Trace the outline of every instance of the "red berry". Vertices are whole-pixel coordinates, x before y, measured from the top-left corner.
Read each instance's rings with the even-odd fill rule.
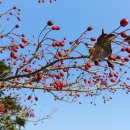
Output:
[[[22,48],[24,48],[24,44],[22,44],[18,45]]]
[[[56,30],[56,26],[54,26],[53,25],[52,30]]]
[[[19,28],[19,25],[17,24],[16,23],[15,28]]]
[[[111,81],[112,82],[116,82],[116,80],[112,78]]]
[[[59,42],[57,42],[56,41],[55,46],[59,46]]]
[[[128,37],[127,36],[126,32],[121,32],[120,35],[124,38]]]
[[[17,17],[17,20],[20,21],[21,21],[20,17]]]
[[[53,21],[49,20],[47,23],[48,26],[52,26],[53,25]]]
[[[116,60],[117,58],[117,56],[113,54],[112,54],[107,58],[110,60]]]
[[[16,52],[19,50],[15,47],[12,47],[12,49],[15,53]]]
[[[13,9],[17,9],[16,5],[15,7],[14,5]]]
[[[37,77],[37,81],[39,82],[42,78],[43,77],[42,74],[38,74]]]
[[[58,59],[59,57],[56,53],[54,56],[55,59]]]
[[[90,68],[92,65],[90,62],[86,62],[86,64],[84,65],[86,65]]]
[[[51,44],[53,45],[51,46],[56,47],[56,44],[54,43]]]
[[[28,68],[24,68],[22,71],[28,72]]]
[[[14,62],[13,65],[16,65],[16,62]]]
[[[35,101],[38,101],[38,97],[35,97]]]
[[[65,88],[65,84],[61,82],[60,81],[60,86],[62,90],[63,88],[64,86]]]
[[[130,53],[130,47],[127,47],[126,50],[126,52]]]
[[[56,30],[60,30],[60,27],[58,26],[56,26]]]
[[[89,68],[86,64],[85,66],[85,70],[88,70]]]
[[[22,42],[27,43],[27,40],[24,38],[22,38]]]
[[[27,68],[25,68],[24,71],[27,72],[30,70]]]
[[[59,42],[59,45],[63,47],[64,46],[64,42],[62,41],[63,42]]]
[[[118,74],[117,73],[113,75],[116,76],[114,77],[118,78]]]
[[[10,53],[10,57],[16,59],[18,58],[16,54],[12,53]]]
[[[129,61],[129,57],[125,57],[124,59],[127,63]]]
[[[113,77],[113,73],[111,71],[109,74],[109,77]]]
[[[59,75],[54,76],[58,79],[60,79],[62,77]]]
[[[25,34],[20,35],[23,37],[25,37]]]
[[[58,52],[59,57],[62,57],[63,56],[62,52]]]
[[[64,75],[64,73],[62,72],[60,72],[60,76],[63,77]]]
[[[93,27],[91,26],[90,25],[87,29],[87,31],[89,31],[93,30]]]
[[[8,13],[11,15],[13,15],[13,13],[11,12]]]
[[[124,18],[120,21],[120,25],[123,27],[124,27],[130,22],[125,18]]]
[[[31,96],[32,95],[28,96],[28,100],[29,100],[33,97]]]
[[[92,37],[91,40],[92,41],[96,41],[96,38]]]
[[[124,46],[122,49],[121,47],[121,51],[124,51],[122,52],[126,51],[126,49]]]

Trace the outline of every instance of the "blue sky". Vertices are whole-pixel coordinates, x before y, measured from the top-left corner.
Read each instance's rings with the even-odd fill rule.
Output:
[[[110,32],[118,26],[121,18],[127,17],[130,21],[130,15],[129,10],[130,0],[97,0],[99,1],[94,0],[88,1],[90,0],[59,0],[50,5],[49,3],[43,4],[38,4],[36,0],[27,1],[25,0],[19,1],[21,0],[14,0],[7,2],[5,0],[1,10],[11,7],[15,5],[22,10],[21,16],[22,16],[21,26],[20,30],[26,33],[28,37],[33,34],[37,35],[44,26],[48,20],[53,20],[55,24],[61,26],[61,30],[52,34],[52,36],[61,39],[65,37],[69,40],[74,40],[85,30],[87,26],[91,25],[94,27],[94,31],[92,32],[92,36],[98,37],[100,33],[102,28],[104,28],[108,34]],[[90,105],[90,99],[84,98],[79,99],[82,103],[80,106],[77,101],[77,103],[73,103],[71,104],[59,101],[54,101],[52,95],[45,94],[41,91],[37,91],[36,95],[38,95],[40,99],[36,107],[37,114],[39,118],[54,110],[56,107],[57,111],[47,120],[43,122],[45,123],[40,123],[35,126],[31,123],[27,124],[24,130],[30,130],[28,129],[35,130],[73,130],[104,130],[123,130],[121,129],[130,130],[130,95],[125,94],[125,92],[118,92],[113,95],[113,99],[105,104],[103,103],[101,97],[96,99],[97,106]]]

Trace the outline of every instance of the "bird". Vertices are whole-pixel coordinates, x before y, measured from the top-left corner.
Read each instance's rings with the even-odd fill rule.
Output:
[[[104,29],[102,29],[102,34],[98,37],[97,41],[93,47],[91,47],[89,51],[90,55],[90,60],[93,61],[100,60],[101,61],[105,58],[110,56],[112,53],[112,49],[111,45],[112,41],[116,38],[116,35],[114,34],[108,34],[104,33]]]

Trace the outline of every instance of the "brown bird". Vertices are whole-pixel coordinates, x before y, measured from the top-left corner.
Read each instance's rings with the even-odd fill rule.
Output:
[[[116,38],[116,35],[114,34],[108,34],[104,33],[104,29],[102,29],[102,34],[98,37],[97,41],[93,47],[91,48],[90,49],[90,60],[93,61],[98,60],[102,60],[112,54],[112,49],[111,45],[112,41]]]

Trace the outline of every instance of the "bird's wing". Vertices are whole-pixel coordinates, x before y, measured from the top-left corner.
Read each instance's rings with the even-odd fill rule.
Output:
[[[101,60],[102,60],[110,55],[111,55],[112,51],[111,47],[107,49],[102,48],[101,46],[95,45],[94,46],[90,53],[90,59],[93,61],[98,60],[96,59]]]
[[[104,34],[100,36],[97,40],[96,46],[97,45],[105,49],[111,48],[111,42],[115,39],[116,35],[112,34],[107,34],[109,35],[106,34]]]

